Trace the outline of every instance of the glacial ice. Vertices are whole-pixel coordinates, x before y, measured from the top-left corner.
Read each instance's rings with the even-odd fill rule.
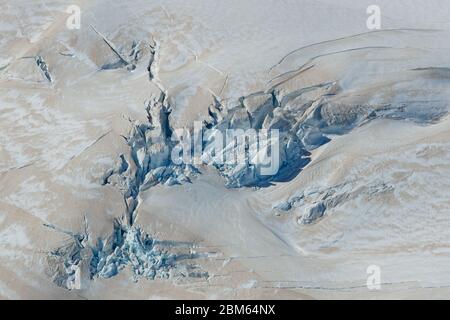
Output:
[[[61,287],[66,288],[70,290],[75,289],[79,289],[81,285],[81,269],[83,260],[87,258],[86,254],[87,253],[87,243],[89,239],[89,235],[87,227],[87,222],[85,219],[85,228],[83,232],[79,233],[74,233],[49,224],[43,224],[47,227],[70,236],[69,241],[64,245],[51,251],[47,257],[48,265],[48,273],[52,278],[54,283]]]
[[[140,60],[144,55],[144,50],[147,46],[140,41],[133,41],[130,49],[128,55],[123,54],[116,46],[116,45],[100,32],[93,26],[91,24],[91,27],[97,35],[99,35],[117,57],[118,61],[111,63],[107,63],[102,66],[101,70],[115,69],[123,67],[127,67],[127,71],[132,71],[136,69],[137,65]]]
[[[210,121],[205,124],[205,128],[218,130],[231,129],[268,129],[278,129],[280,133],[280,166],[278,172],[274,175],[262,175],[255,164],[247,163],[246,165],[234,164],[214,165],[225,179],[227,186],[233,188],[246,186],[253,187],[264,187],[273,182],[288,181],[297,175],[310,161],[310,151],[330,142],[333,135],[342,135],[361,125],[378,118],[385,118],[415,121],[419,123],[430,123],[439,118],[447,112],[444,108],[420,108],[415,104],[403,105],[403,104],[383,106],[369,104],[365,105],[334,105],[329,98],[338,94],[340,90],[339,81],[323,84],[314,87],[288,91],[283,88],[273,87],[270,92],[259,92],[240,98],[240,104],[227,109],[216,97],[209,109]],[[215,141],[207,141],[203,148],[209,150],[208,145]],[[253,147],[247,143],[246,149]]]
[[[210,165],[216,168],[229,188],[250,187],[266,187],[275,182],[291,181],[310,161],[311,151],[331,141],[333,136],[346,134],[355,128],[375,119],[384,118],[413,121],[424,124],[434,122],[448,112],[445,107],[422,108],[416,103],[394,103],[386,105],[368,103],[364,105],[336,102],[342,90],[339,81],[328,82],[304,88],[289,89],[283,86],[283,80],[264,92],[256,92],[240,98],[238,102],[225,105],[220,97],[213,96],[213,101],[208,109],[209,120],[203,122],[201,129],[201,147],[203,151],[201,164],[193,162],[176,165],[170,156],[174,147],[178,147],[182,142],[171,137],[174,130],[171,126],[170,115],[171,109],[167,101],[167,92],[163,90],[156,73],[151,75],[150,70],[157,70],[155,57],[158,53],[153,53],[149,67],[150,78],[161,90],[160,96],[151,98],[147,105],[148,123],[135,123],[127,141],[131,149],[131,156],[138,169],[133,178],[126,180],[127,173],[121,174],[130,186],[128,190],[135,190],[130,194],[136,194],[137,189],[145,190],[159,183],[170,185],[190,182],[192,177],[199,173],[202,164]],[[213,161],[225,153],[234,154],[240,147],[233,142],[225,145],[221,153],[217,154],[215,131],[219,131],[225,136],[228,129],[241,130],[245,134],[250,130],[279,130],[279,168],[275,174],[266,175],[261,172],[264,165],[255,163],[246,158],[244,162],[219,162]],[[245,139],[244,152],[254,149],[258,150],[258,140]],[[263,156],[268,157],[270,146],[262,149]],[[186,128],[190,133],[194,128]]]
[[[201,163],[188,162],[176,163],[171,157],[174,150],[184,142],[173,136],[174,131],[170,117],[172,110],[168,98],[168,94],[158,77],[158,43],[150,46],[150,54],[148,68],[149,80],[160,89],[159,96],[152,96],[146,104],[147,122],[131,121],[131,131],[125,139],[129,147],[129,154],[119,156],[117,163],[103,175],[102,185],[111,184],[117,186],[122,193],[126,211],[121,219],[115,221],[112,235],[106,239],[99,239],[95,245],[89,245],[89,234],[73,234],[71,243],[52,252],[53,261],[50,265],[56,284],[71,289],[77,287],[82,261],[89,261],[89,277],[111,278],[127,266],[131,267],[134,277],[166,278],[184,266],[176,264],[177,256],[155,246],[155,240],[143,232],[136,222],[140,199],[140,192],[159,184],[171,185],[189,183],[199,174],[203,164],[215,167],[229,188],[252,187],[266,187],[275,182],[291,181],[311,160],[311,152],[330,141],[336,135],[343,135],[355,128],[375,119],[383,118],[414,121],[421,124],[433,123],[448,111],[443,107],[423,108],[417,103],[395,103],[384,105],[368,103],[363,105],[342,102],[336,99],[343,90],[338,81],[323,83],[309,87],[292,89],[280,82],[264,92],[256,92],[240,98],[238,102],[225,104],[221,97],[214,96],[208,110],[209,119],[201,124],[201,147],[204,152],[201,157]],[[270,175],[263,174],[263,166],[248,160],[236,163],[218,163],[213,161],[216,155],[214,130],[225,133],[227,129],[242,130],[244,134],[248,130],[278,130],[280,163],[277,171]],[[344,185],[314,190],[305,190],[300,194],[290,198],[275,207],[276,211],[288,213],[295,209],[302,212],[297,218],[298,224],[312,224],[322,218],[331,210],[346,201],[363,195],[369,197],[380,192],[389,192],[393,187],[382,184],[355,188]],[[117,56],[121,65],[133,69],[141,56],[139,42],[134,42],[127,58],[105,37],[94,29]],[[245,139],[244,151],[258,149],[259,140]],[[234,141],[218,153],[239,151]],[[273,147],[265,146],[261,151],[266,158]],[[192,128],[184,128],[191,133]]]
[[[130,149],[129,157],[121,154],[113,167],[105,172],[101,180],[102,185],[113,184],[122,192],[126,207],[126,211],[121,219],[115,220],[112,234],[106,239],[99,238],[95,244],[91,246],[87,225],[84,232],[80,234],[64,231],[52,225],[47,226],[71,236],[69,244],[52,251],[49,255],[49,271],[57,285],[69,289],[80,289],[81,268],[84,261],[89,261],[89,279],[97,277],[108,278],[115,276],[126,266],[130,266],[135,280],[141,277],[149,279],[161,278],[166,279],[173,276],[193,276],[208,277],[208,273],[203,271],[192,271],[196,266],[177,263],[177,260],[196,258],[195,254],[185,254],[177,255],[166,250],[140,228],[136,223],[140,192],[159,183],[171,185],[189,182],[199,171],[190,164],[174,164],[170,159],[171,151],[175,144],[171,139],[172,135],[169,119],[171,108],[167,100],[167,93],[163,90],[156,76],[157,68],[152,64],[156,63],[156,43],[152,48],[148,69],[150,81],[154,82],[161,90],[158,97],[152,96],[148,102],[146,108],[148,123],[132,122],[131,130],[128,137],[124,137]],[[134,65],[123,57],[113,44],[94,28],[93,28],[116,54],[126,66]],[[137,62],[139,53],[138,44],[134,42],[130,56],[133,62]]]
[[[145,232],[138,226],[127,226],[121,220],[116,220],[111,235],[105,239],[99,238],[92,246],[87,228],[81,233],[72,233],[51,225],[46,226],[70,236],[69,242],[50,252],[47,258],[49,267],[48,272],[56,285],[68,289],[81,289],[83,281],[87,279],[91,280],[97,277],[108,278],[115,276],[126,267],[130,267],[135,282],[141,277],[152,280],[158,278],[163,279],[189,277],[208,277],[208,273],[199,269],[196,265],[179,262],[182,260],[199,258],[189,247],[189,252],[171,252],[172,248],[170,244],[158,241]],[[84,262],[88,262],[88,266],[83,266]]]
[[[168,278],[170,270],[175,267],[175,255],[158,249],[154,244],[154,240],[147,234],[143,233],[139,227],[133,226],[129,227],[117,222],[114,225],[114,229],[112,237],[106,241],[99,240],[97,244],[92,250],[92,257],[90,263],[90,273],[91,277],[98,276],[105,278],[109,278],[116,275],[122,269],[126,266],[130,265],[135,276],[142,276],[149,279],[160,278]]]
[[[369,199],[379,194],[386,193],[390,193],[394,191],[394,187],[390,183],[377,181],[369,185],[362,185],[355,181],[348,181],[341,184],[328,187],[319,187],[306,189],[301,192],[274,206],[275,215],[288,214],[293,212],[297,212],[297,223],[303,225],[309,225],[317,222],[335,208],[342,205],[347,202],[361,197],[365,197]]]

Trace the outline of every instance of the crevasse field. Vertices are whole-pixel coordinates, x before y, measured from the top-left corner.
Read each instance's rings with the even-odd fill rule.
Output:
[[[124,1],[0,0],[0,299],[377,299],[450,298],[450,52],[450,3],[445,0],[338,0],[138,0]],[[214,163],[221,152],[211,152],[217,140],[213,133],[229,129],[278,132],[276,144],[263,150],[267,154],[277,154],[277,170],[267,175],[257,163]],[[204,151],[197,158],[179,162],[173,157],[183,141],[176,133],[193,133],[197,124],[203,137],[192,141]],[[379,26],[371,28],[373,12],[367,8],[374,5],[380,9]],[[234,143],[224,145],[225,152],[239,149]],[[245,150],[252,148],[251,138],[245,142]]]

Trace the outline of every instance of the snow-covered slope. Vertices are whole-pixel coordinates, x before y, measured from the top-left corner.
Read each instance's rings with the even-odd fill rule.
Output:
[[[368,1],[240,0],[88,1],[72,1],[81,8],[81,29],[68,30],[65,1],[1,1],[0,45],[0,296],[4,298],[327,298],[377,298],[448,297],[450,187],[449,50],[445,40],[449,35],[447,17],[450,7],[446,1],[378,1],[382,14],[382,30],[368,31],[366,25]],[[282,132],[282,168],[278,176],[265,178],[243,168],[204,165],[176,166],[166,156],[175,145],[168,139],[171,129],[193,126],[193,121],[202,121],[210,127],[277,128]],[[366,288],[368,266],[381,268],[381,291]]]

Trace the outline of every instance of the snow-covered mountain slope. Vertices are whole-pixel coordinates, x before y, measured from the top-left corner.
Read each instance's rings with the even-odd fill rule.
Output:
[[[67,29],[66,1],[18,1],[0,0],[0,211],[0,298],[128,298],[411,298],[448,297],[450,185],[449,52],[447,15],[450,9],[446,1],[378,1],[382,14],[382,30],[368,31],[366,25],[368,1],[281,1],[277,0],[181,1],[72,1],[81,8],[81,29]],[[178,166],[170,162],[167,154],[175,146],[167,137],[173,128],[192,127],[195,120],[211,127],[276,128],[282,133],[282,169],[276,177],[263,178],[244,168],[206,165]],[[381,270],[381,290],[367,289],[367,267],[376,265]]]

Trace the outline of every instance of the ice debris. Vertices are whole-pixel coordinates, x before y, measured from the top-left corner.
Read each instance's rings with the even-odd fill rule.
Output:
[[[127,160],[122,154],[116,167],[107,171],[103,177],[102,182],[104,184],[112,183],[118,185],[124,196],[124,200],[127,206],[129,225],[134,224],[139,192],[147,189],[158,184],[173,185],[178,184],[189,183],[199,172],[197,168],[190,164],[176,164],[171,161],[171,151],[177,142],[171,140],[172,132],[169,121],[169,116],[171,112],[171,108],[166,98],[166,93],[161,92],[159,97],[152,96],[146,107],[148,122],[145,123],[133,122],[131,130],[129,134],[125,139],[130,148],[129,160]],[[127,162],[129,161],[133,164],[131,165]]]
[[[135,277],[146,277],[147,279],[164,278],[168,278],[172,269],[175,268],[175,262],[176,256],[164,250],[158,248],[155,244],[154,240],[147,234],[143,233],[139,227],[133,226],[127,226],[117,222],[114,225],[113,235],[107,241],[99,240],[96,246],[92,248],[92,257],[90,263],[90,273],[91,277],[100,276],[98,277],[109,278],[116,275],[120,270],[129,264]]]
[[[214,165],[225,179],[227,186],[233,188],[247,186],[255,187],[267,186],[274,182],[281,182],[291,180],[310,162],[311,151],[329,142],[334,136],[346,134],[355,128],[375,119],[383,118],[413,121],[420,124],[426,124],[433,123],[448,112],[447,107],[443,105],[430,108],[425,108],[416,103],[395,103],[384,105],[368,103],[364,105],[348,104],[339,101],[339,95],[343,90],[338,81],[332,81],[304,88],[292,89],[280,83],[263,92],[257,92],[240,98],[239,102],[225,107],[218,97],[214,97],[213,102],[208,110],[210,120],[204,123],[204,131],[211,130],[241,129],[245,132],[253,129],[257,131],[275,129],[279,131],[279,169],[275,174],[263,175],[257,165],[251,163]],[[214,149],[208,147],[215,144],[214,139],[207,140],[203,146],[203,150]],[[321,206],[311,212],[311,216],[320,216],[324,210]],[[246,142],[245,149],[255,148],[250,142]],[[224,148],[235,148],[232,144]]]
[[[82,289],[83,281],[92,280],[98,277],[103,278],[110,278],[116,275],[122,270],[129,267],[132,273],[133,278],[136,282],[139,278],[154,279],[179,279],[187,277],[195,277],[208,278],[208,272],[200,269],[197,265],[180,261],[196,259],[202,257],[194,252],[191,244],[184,244],[175,251],[172,242],[158,241],[145,232],[137,225],[130,226],[118,219],[114,223],[113,230],[110,236],[106,238],[98,238],[94,244],[86,227],[82,233],[73,233],[48,224],[46,226],[70,236],[69,241],[63,245],[49,253],[47,257],[48,265],[48,273],[52,278],[54,283],[61,287],[71,290],[76,289]]]
[[[173,149],[182,142],[177,137],[171,139],[172,130],[169,117],[171,110],[167,102],[167,93],[162,91],[158,98],[153,97],[147,106],[148,123],[135,124],[127,140],[130,146],[132,158],[138,169],[135,175],[133,191],[138,184],[141,191],[160,183],[171,185],[190,181],[203,164],[214,166],[224,178],[227,186],[231,188],[248,187],[266,187],[275,182],[284,182],[293,179],[310,161],[311,151],[329,142],[334,136],[346,134],[355,128],[375,119],[384,118],[408,120],[423,123],[431,122],[443,115],[447,111],[439,109],[419,109],[414,103],[407,106],[403,104],[381,105],[356,105],[336,103],[330,99],[341,91],[338,81],[290,91],[275,87],[269,92],[257,92],[241,98],[237,104],[224,105],[219,97],[213,96],[213,101],[208,110],[209,120],[203,122],[200,135],[202,155],[199,163],[191,162],[181,165],[175,165],[170,156]],[[258,150],[266,157],[270,158],[271,153],[277,152],[279,161],[276,170],[269,174],[263,172],[264,164],[252,162],[248,157],[242,162],[212,161],[225,153],[236,154],[240,152],[237,148],[243,148],[247,156],[249,150]],[[242,132],[244,139],[244,146],[236,144],[234,140],[222,142],[223,149],[218,153],[216,147],[217,139],[214,132],[221,132],[225,138],[229,129]],[[251,131],[259,134],[263,131],[267,133],[266,145],[261,148],[261,138],[251,139]],[[274,137],[271,133],[276,130],[278,135]],[[192,132],[192,128],[184,129]],[[193,153],[191,159],[196,159]],[[276,144],[271,143],[276,139]]]
[[[86,217],[84,231],[80,233],[75,233],[64,230],[54,225],[48,224],[43,225],[47,227],[67,235],[70,237],[69,241],[56,249],[51,251],[47,256],[47,260],[49,268],[48,271],[54,283],[61,287],[69,289],[69,290],[81,288],[81,275],[82,263],[88,256],[86,255],[87,243],[89,239],[89,235]]]
[[[128,71],[132,71],[136,69],[137,65],[140,60],[144,55],[144,48],[146,48],[146,45],[140,41],[133,41],[129,50],[128,55],[124,54],[117,48],[115,44],[93,26],[91,24],[91,27],[96,34],[100,36],[107,45],[116,56],[118,59],[118,61],[112,63],[108,63],[102,66],[103,70],[111,69],[115,69],[119,68],[126,67]]]
[[[47,64],[43,58],[42,56],[38,55],[35,58],[35,62],[42,72],[45,78],[50,82],[52,82],[53,81]]]
[[[365,197],[369,200],[373,197],[380,194],[393,192],[394,188],[392,184],[385,182],[377,182],[367,185],[361,185],[354,181],[349,181],[344,183],[330,187],[310,187],[280,203],[274,206],[274,211],[277,216],[290,213],[295,210],[298,214],[297,218],[297,222],[302,225],[308,225],[316,223],[328,213],[337,207],[351,200],[361,197]]]

